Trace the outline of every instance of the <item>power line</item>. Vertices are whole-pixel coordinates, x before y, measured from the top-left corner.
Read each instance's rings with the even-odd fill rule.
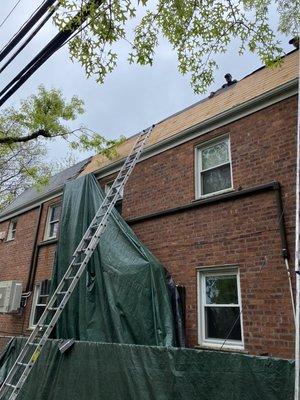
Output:
[[[18,5],[21,1],[22,0],[18,0],[14,6],[9,13],[0,24],[0,29],[8,19]]]
[[[46,16],[36,28],[30,35],[17,50],[7,61],[0,69],[0,73],[4,71],[7,67],[17,56],[31,41],[45,24],[59,7],[59,3],[54,7],[52,8]]]
[[[56,1],[57,0],[45,0],[31,15],[28,19],[11,39],[2,49],[0,52],[0,63],[7,55],[24,37],[37,22],[48,10]]]
[[[95,4],[95,0],[90,0],[84,7],[84,8],[77,13],[69,23],[70,28],[60,32],[30,61],[0,93],[0,106],[4,104],[8,98],[9,98],[15,93],[18,88],[22,86],[25,81],[50,57],[58,50],[62,47],[62,46],[72,35],[86,20],[89,16],[90,11],[90,5]],[[100,6],[102,0],[96,0],[96,3]]]

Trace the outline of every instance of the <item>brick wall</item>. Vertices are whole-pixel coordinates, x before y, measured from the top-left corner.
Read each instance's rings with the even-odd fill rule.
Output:
[[[173,275],[177,283],[186,286],[187,296],[187,333],[189,346],[197,345],[197,291],[196,276],[198,267],[231,264],[240,267],[245,348],[252,354],[266,354],[284,357],[292,357],[294,343],[292,314],[287,279],[281,254],[281,245],[274,192],[269,191],[224,202],[202,206],[170,215],[130,224],[133,230]],[[195,146],[220,135],[227,134],[230,136],[234,190],[275,181],[281,182],[289,250],[293,255],[294,209],[294,183],[297,97],[293,97],[153,157],[137,164],[126,186],[123,204],[123,217],[127,219],[188,204],[195,200]],[[0,280],[19,279],[25,282],[27,277],[37,214],[37,209],[20,216],[15,243],[0,243]],[[36,282],[50,276],[56,244],[40,246]],[[21,334],[24,320],[23,333],[27,333],[30,301],[25,311],[25,319],[21,316],[0,316],[0,330]],[[38,243],[42,241],[48,204],[44,204]],[[6,229],[8,223],[2,223],[0,230]],[[111,176],[102,180],[101,184],[111,180]],[[22,232],[28,232],[23,237]]]

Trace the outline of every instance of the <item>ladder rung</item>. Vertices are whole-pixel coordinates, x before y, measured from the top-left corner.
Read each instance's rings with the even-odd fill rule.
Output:
[[[9,383],[5,383],[6,386],[14,388],[17,388],[17,385],[14,385]]]
[[[32,342],[28,342],[28,345],[33,346],[37,346],[40,344]]]
[[[69,292],[66,291],[60,291],[56,293],[59,295],[64,295]]]
[[[71,277],[66,277],[63,279],[70,280],[75,278],[75,276],[69,276]]]
[[[26,367],[28,364],[26,363],[18,362],[16,363],[20,366]]]
[[[48,310],[51,311],[55,311],[59,309],[59,307],[48,307]]]

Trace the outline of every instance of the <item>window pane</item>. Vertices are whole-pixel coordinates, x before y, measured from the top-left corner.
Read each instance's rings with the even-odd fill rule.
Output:
[[[51,215],[50,222],[52,221],[59,220],[61,211],[61,205],[56,205],[58,206],[53,206],[51,209]]]
[[[206,338],[220,339],[224,339],[228,337],[229,340],[236,340],[241,341],[241,332],[240,315],[240,311],[239,307],[205,307],[206,319]],[[230,334],[231,328],[232,330]]]
[[[237,282],[236,275],[227,276],[213,276],[205,278],[206,284],[206,304],[238,304]]]
[[[228,140],[224,140],[224,141],[217,143],[216,144],[202,150],[202,170],[214,167],[225,163],[229,161],[228,146]]]
[[[207,194],[215,192],[232,187],[231,186],[231,177],[230,164],[225,165],[212,170],[207,171],[202,173],[202,194]]]
[[[55,223],[50,223],[49,236],[50,238],[57,237],[59,225],[59,222],[53,222]]]
[[[44,306],[39,306],[37,305],[35,309],[35,312],[33,324],[36,325],[40,318],[45,308]]]

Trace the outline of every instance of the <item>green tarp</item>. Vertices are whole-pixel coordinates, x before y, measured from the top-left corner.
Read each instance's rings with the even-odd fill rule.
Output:
[[[118,213],[114,210],[99,245],[94,253],[86,271],[81,278],[78,285],[59,320],[54,337],[59,338],[72,338],[79,340],[138,344],[171,346],[175,344],[174,322],[164,269],[158,261],[138,239]],[[93,175],[88,175],[69,182],[65,187],[63,197],[63,203],[56,263],[52,279],[52,290],[56,287],[65,272],[74,251],[94,216],[104,197],[103,193],[97,181]]]
[[[204,352],[188,349],[117,344],[76,342],[73,348],[62,355],[58,349],[57,341],[48,341],[38,361],[20,393],[20,400],[293,400],[293,379],[294,365],[291,361],[261,357],[213,352]],[[21,347],[21,339],[12,343],[0,362],[0,380],[3,379]]]

